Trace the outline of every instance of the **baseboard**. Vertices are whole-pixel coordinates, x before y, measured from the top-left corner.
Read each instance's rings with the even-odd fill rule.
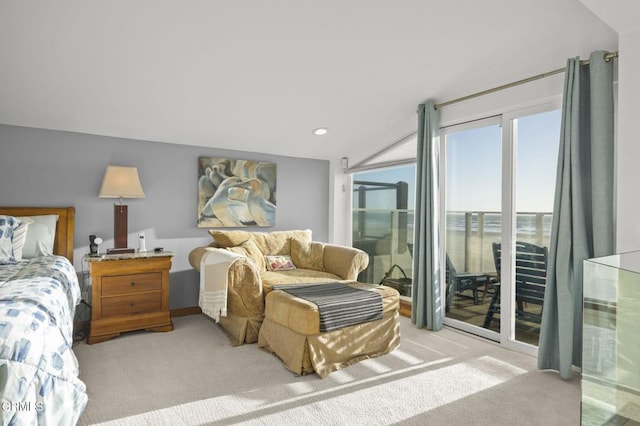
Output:
[[[173,309],[170,312],[170,316],[173,317],[178,317],[192,315],[201,314],[202,312],[200,307],[196,306],[191,306],[193,307],[188,307]]]

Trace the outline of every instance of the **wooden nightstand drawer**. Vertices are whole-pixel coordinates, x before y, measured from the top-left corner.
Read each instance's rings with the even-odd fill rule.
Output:
[[[102,298],[102,316],[106,317],[138,314],[159,311],[162,306],[162,296],[161,292],[153,292],[155,293],[132,294],[124,296]]]
[[[106,276],[102,277],[102,296],[114,296],[133,293],[153,291],[160,291],[162,288],[162,272],[152,272],[150,273],[142,273],[125,275],[111,276]]]
[[[152,331],[171,331],[173,327],[169,307],[169,278],[173,254],[168,252],[156,253],[144,253],[105,255],[95,257],[87,256],[83,259],[88,262],[92,288],[92,308],[90,330],[86,342],[92,344],[106,341],[124,332],[142,329]]]

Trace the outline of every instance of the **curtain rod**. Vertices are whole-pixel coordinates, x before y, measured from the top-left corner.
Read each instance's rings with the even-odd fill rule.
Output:
[[[493,88],[448,101],[440,103],[434,105],[435,109],[439,109],[446,106],[468,100],[474,98],[497,92],[506,89],[555,75],[566,71],[566,67],[564,67],[517,81]],[[605,53],[605,61],[609,61],[614,58],[618,57],[618,51]],[[579,64],[584,65],[589,64],[589,60],[581,60]]]

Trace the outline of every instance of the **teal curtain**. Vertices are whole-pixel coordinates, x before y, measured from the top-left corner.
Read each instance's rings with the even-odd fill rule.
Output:
[[[572,365],[581,366],[582,332],[583,261],[588,258],[614,254],[613,188],[614,136],[613,63],[605,60],[605,52],[593,52],[588,65],[581,65],[579,58],[569,59],[565,78],[560,145],[546,288],[538,354],[538,368],[543,369],[552,369],[560,372],[562,378],[572,377]]]
[[[439,255],[439,154],[439,114],[431,100],[425,104],[419,105],[418,112],[416,183],[415,217],[414,228],[412,311],[412,322],[419,328],[425,327],[430,330],[440,330],[443,326],[443,310],[444,304],[442,298]]]

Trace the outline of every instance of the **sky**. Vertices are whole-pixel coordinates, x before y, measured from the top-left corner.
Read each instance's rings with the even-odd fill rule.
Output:
[[[501,127],[496,125],[458,132],[449,133],[446,144],[447,166],[447,179],[446,198],[447,210],[466,211],[501,211],[501,170],[502,166]],[[552,212],[553,208],[560,129],[561,110],[555,110],[518,119],[516,159],[516,212]],[[415,194],[415,165],[410,165],[354,174],[354,181],[358,180],[395,183],[403,180],[409,184],[409,194]],[[367,208],[395,208],[395,194],[391,191],[377,191],[367,193]],[[414,200],[410,195],[409,209],[414,209]]]

